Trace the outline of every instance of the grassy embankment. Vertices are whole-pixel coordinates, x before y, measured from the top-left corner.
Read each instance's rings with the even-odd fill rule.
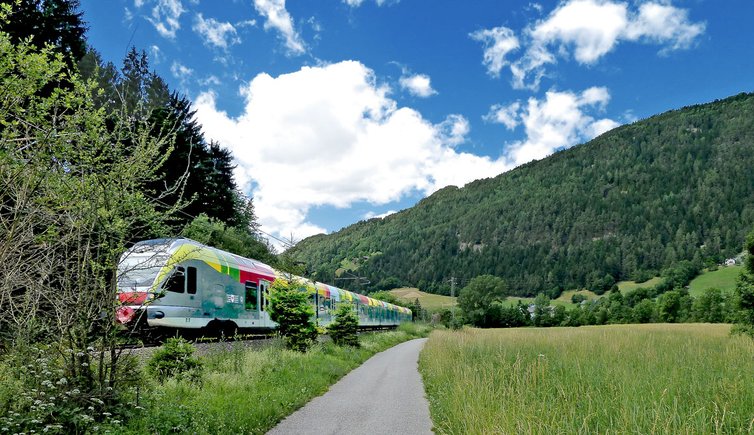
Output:
[[[305,354],[289,351],[275,345],[261,350],[240,349],[201,357],[206,369],[200,385],[171,380],[162,385],[154,385],[140,418],[131,419],[124,433],[149,433],[248,434],[265,433],[285,417],[311,400],[327,391],[328,387],[374,354],[407,340],[427,335],[429,327],[406,324],[395,331],[361,335],[361,349],[337,347],[331,343],[319,344]]]
[[[741,336],[729,337],[730,325],[691,324],[679,325],[655,324],[651,325],[621,325],[573,328],[440,331],[433,332],[420,357],[420,370],[423,376],[436,432],[445,434],[522,433],[749,433],[754,429],[754,341]]]

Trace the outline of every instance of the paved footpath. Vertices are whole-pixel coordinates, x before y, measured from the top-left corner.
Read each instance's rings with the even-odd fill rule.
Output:
[[[303,434],[345,434],[352,435],[385,434],[395,435],[402,434],[432,434],[428,403],[424,395],[424,387],[418,371],[418,355],[427,339],[414,339],[375,355],[332,386],[328,392],[316,398],[284,420],[268,433],[274,435]]]

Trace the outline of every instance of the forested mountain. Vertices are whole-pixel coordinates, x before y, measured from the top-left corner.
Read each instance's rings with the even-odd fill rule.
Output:
[[[644,280],[685,259],[699,265],[715,263],[740,251],[745,235],[754,224],[754,94],[741,94],[731,98],[672,111],[615,129],[589,142],[517,168],[491,179],[478,180],[460,189],[452,186],[442,189],[411,208],[384,218],[359,222],[336,233],[311,237],[300,242],[291,253],[308,264],[324,282],[348,268],[369,279],[373,288],[402,285],[416,285],[421,289],[447,294],[449,277],[467,279],[486,273],[507,279],[513,294],[534,295],[540,292],[556,293],[563,288],[608,288],[614,281],[626,279]]]

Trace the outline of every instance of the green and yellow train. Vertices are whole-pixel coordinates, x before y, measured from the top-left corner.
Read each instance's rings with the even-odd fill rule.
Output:
[[[299,284],[302,291],[307,292],[315,311],[315,318],[319,325],[325,326],[331,322],[336,308],[347,303],[357,312],[361,328],[380,328],[393,327],[412,320],[411,310],[329,285],[294,276],[285,276],[264,263],[210,247],[187,238],[147,240],[137,243],[122,255],[118,268],[118,299],[120,304],[115,316],[119,323],[141,329],[165,332],[182,332],[195,335],[229,335],[272,331],[278,325],[269,318],[269,288],[276,279],[290,279]]]

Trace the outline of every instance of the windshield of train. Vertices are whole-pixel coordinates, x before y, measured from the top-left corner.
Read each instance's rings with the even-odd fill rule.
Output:
[[[169,257],[166,255],[153,254],[149,255],[131,255],[121,260],[118,266],[118,283],[119,287],[143,287],[152,285],[160,270],[166,263]]]

